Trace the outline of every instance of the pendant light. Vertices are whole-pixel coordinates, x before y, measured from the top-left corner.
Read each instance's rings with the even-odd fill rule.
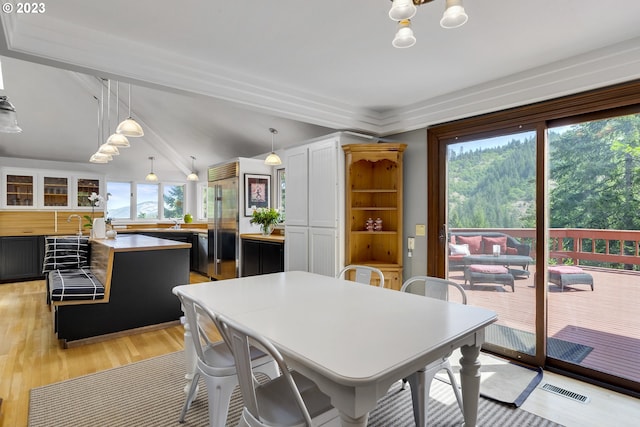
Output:
[[[192,160],[192,162],[191,173],[187,176],[187,180],[190,181],[199,181],[199,178],[195,170],[195,158],[194,156],[190,156]]]
[[[6,96],[0,96],[0,132],[9,133],[19,133],[23,131],[18,125],[17,120],[17,116],[15,108],[8,100]]]
[[[416,39],[412,30],[410,20],[405,18],[398,23],[398,30],[392,42],[392,45],[397,48],[408,48],[412,46],[416,43]]]
[[[99,153],[101,152],[97,151],[90,157],[89,162],[92,163],[104,164],[112,160],[112,156],[107,154]],[[98,101],[97,118],[97,141],[98,149],[100,148],[100,144],[102,136],[101,125],[102,120],[101,119],[101,104],[102,106],[101,100],[94,96],[94,98]],[[103,90],[102,93],[103,96]]]
[[[0,132],[9,133],[19,133],[23,130],[18,126],[17,121],[17,116],[15,108],[8,100],[6,96],[0,96]],[[3,90],[5,89],[3,79],[1,62],[0,65],[0,89]]]
[[[156,174],[154,173],[153,168],[153,164],[154,158],[155,157],[151,156],[149,157],[148,157],[151,162],[151,170],[149,174],[148,173],[144,180],[151,182],[157,182],[158,180],[158,178]]]
[[[410,19],[417,13],[417,9],[412,0],[392,0],[392,6],[389,12],[389,16],[391,20],[397,21],[401,21],[406,19]]]
[[[443,28],[450,29],[456,28],[463,25],[468,21],[468,17],[462,4],[462,0],[446,0],[446,8],[442,18],[440,24]]]
[[[267,165],[274,166],[283,164],[280,158],[274,151],[274,140],[275,136],[278,132],[277,130],[273,128],[269,128],[270,133],[271,131],[272,137],[272,149],[271,153],[267,156],[264,163]]]
[[[131,146],[128,140],[125,135],[117,134],[119,133],[115,132],[109,136],[106,143],[112,146],[120,148],[127,148]],[[119,119],[119,80],[116,83],[116,123]]]
[[[105,142],[105,143],[100,146],[98,150],[99,153],[110,155],[119,155],[119,151],[117,147],[109,144]],[[110,103],[111,85],[110,80],[108,80],[107,95],[108,95],[107,102],[107,117],[108,115],[107,124],[107,133],[110,128]],[[104,112],[102,116],[104,120]],[[101,105],[104,107],[104,104]]]
[[[144,132],[140,125],[132,118],[131,113],[131,84],[129,84],[128,99],[129,117],[120,123],[116,129],[116,133],[123,135],[127,137],[142,137],[144,134]]]

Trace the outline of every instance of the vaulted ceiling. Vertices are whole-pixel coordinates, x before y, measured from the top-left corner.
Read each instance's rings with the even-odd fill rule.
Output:
[[[120,81],[119,120],[128,114],[127,83],[132,83],[132,114],[143,124],[146,134],[107,166],[95,166],[106,173],[145,176],[148,155],[157,156],[156,169],[184,177],[194,154],[198,168],[236,156],[256,156],[271,150],[269,127],[277,128],[276,147],[287,147],[336,130],[350,130],[377,135],[389,135],[459,118],[633,79],[640,78],[640,1],[620,0],[614,3],[591,0],[465,0],[464,5],[470,20],[461,28],[446,30],[438,26],[445,0],[422,5],[411,23],[418,43],[409,49],[394,49],[391,44],[397,25],[388,18],[389,0],[326,0],[315,2],[280,0],[275,2],[126,0],[95,1],[59,0],[45,2],[44,14],[1,13],[0,51],[5,88],[3,92],[17,108],[22,134],[0,134],[0,156],[85,162],[98,145],[97,112],[102,78],[112,79],[111,128],[116,126],[115,97],[116,81]]]

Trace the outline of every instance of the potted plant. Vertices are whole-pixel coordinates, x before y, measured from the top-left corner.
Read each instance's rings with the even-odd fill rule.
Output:
[[[263,235],[270,235],[273,230],[277,224],[281,222],[281,216],[279,210],[274,208],[258,208],[253,211],[252,216],[250,222],[252,224],[259,224]]]
[[[84,215],[84,219],[87,221],[84,225],[84,228],[92,229],[93,225],[95,212],[95,208],[97,207],[101,208],[105,200],[104,197],[92,191],[91,195],[87,196],[88,200],[90,201],[92,210],[91,215]]]

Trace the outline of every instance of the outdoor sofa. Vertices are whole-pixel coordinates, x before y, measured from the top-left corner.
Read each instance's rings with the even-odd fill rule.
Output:
[[[529,244],[522,243],[513,237],[505,233],[489,231],[451,231],[449,241],[449,253],[448,258],[450,271],[458,271],[465,270],[465,267],[471,264],[496,264],[496,260],[486,257],[486,260],[478,259],[477,255],[493,255],[493,245],[500,245],[501,260],[505,260],[504,265],[514,264],[522,267],[522,270],[527,270],[530,262],[531,262],[530,253],[531,248]],[[519,262],[508,262],[512,259]]]

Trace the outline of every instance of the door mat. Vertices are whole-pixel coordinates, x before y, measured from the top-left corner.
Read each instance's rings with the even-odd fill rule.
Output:
[[[479,355],[481,380],[480,387],[480,396],[515,407],[520,407],[541,381],[543,377],[543,370],[539,368],[532,368],[516,364],[505,359],[482,352]],[[451,366],[459,386],[460,382],[460,360],[462,356],[460,349],[455,349],[449,359]],[[445,371],[441,370],[436,375],[437,379],[450,384],[449,378]]]
[[[531,355],[535,354],[535,334],[501,325],[491,324],[485,330],[485,341],[489,343],[514,350]],[[576,364],[580,364],[584,359],[593,349],[592,347],[559,339],[550,337],[547,340],[547,351],[548,357]]]

